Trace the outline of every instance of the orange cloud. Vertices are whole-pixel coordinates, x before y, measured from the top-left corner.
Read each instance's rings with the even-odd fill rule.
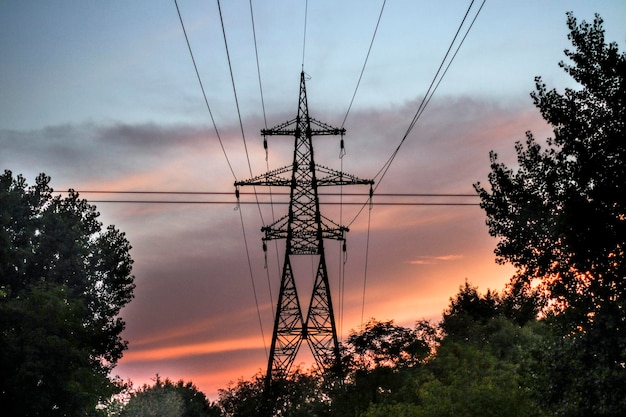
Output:
[[[187,357],[243,350],[260,349],[264,347],[261,339],[257,337],[248,338],[225,340],[168,347],[159,347],[148,349],[133,350],[132,347],[124,356],[124,362],[159,361]]]
[[[444,255],[440,256],[418,256],[418,259],[414,260],[407,261],[406,263],[414,265],[422,265],[433,264],[441,262],[454,261],[459,260],[464,258],[464,255]]]

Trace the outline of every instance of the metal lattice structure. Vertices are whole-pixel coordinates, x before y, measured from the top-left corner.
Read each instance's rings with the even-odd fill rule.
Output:
[[[295,118],[273,128],[261,130],[263,137],[281,135],[295,137],[294,155],[292,164],[234,184],[237,189],[241,186],[282,186],[290,188],[290,200],[288,213],[271,224],[262,228],[264,245],[267,240],[286,239],[286,251],[285,255],[266,377],[266,390],[276,380],[284,378],[288,373],[303,341],[307,342],[320,369],[340,366],[339,348],[324,249],[324,239],[344,241],[348,228],[338,224],[321,214],[318,187],[363,184],[373,185],[373,180],[366,180],[316,164],[314,160],[312,137],[320,135],[343,135],[346,130],[333,127],[309,117],[304,71],[301,75],[298,111]],[[293,255],[319,255],[319,262],[306,317],[303,316],[291,261]]]

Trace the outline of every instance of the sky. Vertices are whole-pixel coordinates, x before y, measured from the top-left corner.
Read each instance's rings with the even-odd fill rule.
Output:
[[[265,260],[259,228],[285,213],[285,204],[255,206],[248,194],[237,207],[233,183],[291,163],[293,138],[270,136],[267,160],[259,131],[296,117],[300,72],[306,72],[309,115],[332,126],[346,128],[344,159],[339,158],[339,138],[314,137],[316,163],[366,178],[375,178],[405,134],[471,2],[467,1],[387,0],[352,107],[348,111],[381,9],[382,1],[278,0],[252,2],[254,33],[249,0],[221,1],[221,20],[217,1],[179,1],[180,10],[214,122],[208,112],[173,0],[87,2],[67,1],[0,1],[0,167],[25,176],[30,184],[41,171],[51,176],[54,190],[223,192],[231,195],[173,195],[81,194],[99,208],[101,221],[123,230],[133,247],[135,298],[122,312],[129,348],[113,373],[136,384],[148,383],[156,375],[193,382],[214,401],[218,390],[241,378],[248,379],[266,367],[285,242],[271,242]],[[572,11],[579,20],[592,21],[596,11],[603,17],[607,40],[617,42],[623,51],[626,36],[626,4],[621,0],[487,1],[439,87],[377,187],[374,202],[407,202],[381,194],[472,194],[474,182],[487,183],[490,149],[514,167],[514,145],[529,129],[540,139],[551,135],[529,96],[538,74],[550,88],[577,87],[558,66],[568,45],[565,12]],[[477,206],[374,205],[359,212],[361,205],[323,205],[322,214],[350,226],[345,259],[336,241],[326,242],[333,301],[341,340],[371,317],[411,327],[419,319],[437,320],[465,280],[480,288],[502,290],[514,271],[510,265],[496,265],[493,251],[497,241],[489,236],[483,211]],[[296,281],[306,309],[311,283],[309,257],[300,257]],[[106,203],[105,199],[214,201],[210,204]],[[410,202],[479,203],[476,197],[423,197]],[[344,192],[367,193],[367,187],[354,186]],[[364,203],[364,196],[350,196],[345,202]],[[305,345],[297,363],[309,362]],[[468,16],[472,20],[481,2],[476,0]],[[222,20],[228,45],[228,55],[224,43]]]

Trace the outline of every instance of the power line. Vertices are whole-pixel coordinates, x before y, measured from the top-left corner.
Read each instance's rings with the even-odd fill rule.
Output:
[[[250,175],[253,176],[250,158],[248,150],[238,98],[237,94],[235,81],[229,51],[220,0],[217,0],[218,9],[221,25],[228,64],[238,117],[244,148]],[[264,333],[256,288],[254,281],[254,277],[248,245],[245,230],[245,225],[243,219],[243,214],[241,210],[239,210],[246,254],[249,267],[249,273],[252,286],[263,343],[266,354],[268,356]],[[265,223],[258,197],[255,193],[256,203],[261,222],[264,226]]]
[[[475,1],[472,0],[469,5],[461,22],[431,82],[429,87],[404,135],[396,148],[386,162],[376,174],[374,178],[380,177],[374,187],[374,191],[379,187],[383,179],[408,136],[423,113],[426,107],[430,101],[444,77],[462,45],[484,5],[486,0],[483,1],[456,50],[446,67],[440,78],[439,75],[448,58],[453,47]],[[358,218],[365,207],[367,203],[365,203],[348,225],[349,226]]]
[[[370,209],[368,213],[368,220],[366,240],[365,264],[364,269],[363,288],[362,295],[361,318],[361,326],[364,322],[365,300],[367,279],[368,271],[369,249],[370,244],[371,216],[372,208],[370,205]]]
[[[412,129],[415,124],[432,98],[435,92],[438,88],[443,79],[447,73],[452,63],[456,57],[460,49],[468,35],[474,24],[484,5],[486,0],[483,0],[478,10],[474,16],[465,33],[463,37],[459,43],[455,51],[442,74],[439,78],[432,92],[426,101],[424,105],[419,113],[412,123],[410,129]],[[464,21],[467,18],[467,12],[463,20]],[[458,34],[458,30],[455,36],[455,40]],[[440,66],[438,73],[441,68]],[[461,27],[463,25],[462,21]],[[449,53],[449,49],[448,52],[446,55]]]
[[[370,206],[368,218],[368,249],[369,247],[369,232],[371,213],[373,201],[372,200],[373,193],[380,185],[403,144],[427,106],[455,58],[460,48],[472,27],[486,0],[484,0],[452,57],[447,65],[445,70],[437,82],[437,78],[455,42],[474,3],[474,0],[472,0],[436,73],[408,128],[397,147],[384,165],[374,178],[380,176],[375,187],[370,190],[370,195],[369,202]],[[363,322],[365,304],[365,300],[367,273],[367,269],[369,250],[366,250],[365,263],[365,271],[362,300],[362,309],[361,322]],[[353,220],[347,225],[349,226],[356,220],[365,207],[365,203],[357,213]],[[477,206],[480,204],[470,203],[451,203],[455,205],[472,205]]]
[[[261,102],[263,114],[265,128],[267,129],[267,121],[262,84],[261,80],[260,63],[258,51],[256,31],[252,4],[252,0],[249,0],[250,11],[252,28],[254,45],[256,61],[258,79],[260,92]]]
[[[239,212],[242,231],[247,258],[249,273],[251,280],[252,287],[257,313],[258,320],[260,328],[266,359],[269,358],[268,350],[266,345],[262,321],[258,299],[256,288],[254,281],[254,277],[250,253],[246,235],[242,211],[238,210]]]
[[[350,111],[352,107],[354,101],[362,78],[366,67],[373,44],[375,39],[382,16],[386,2],[386,0],[384,0],[382,4],[381,8],[368,50],[358,80],[352,97],[346,113],[340,128],[343,128],[348,117]]]
[[[247,144],[239,103],[237,93],[235,81],[230,56],[225,28],[221,6],[220,0],[217,0],[217,3],[220,20],[225,48],[232,86],[236,106],[240,129],[246,157],[247,163],[249,170],[250,176],[254,176],[253,175]],[[266,225],[261,211],[259,208],[259,214],[263,225]]]
[[[454,53],[441,77],[439,75],[446,62],[464,24],[475,1],[472,0],[441,62],[439,67],[434,76],[429,87],[404,135],[396,148],[387,161],[374,177],[377,178],[380,174],[380,178],[377,182],[375,189],[379,187],[388,170],[408,136],[423,113],[426,107],[435,93],[440,83],[457,54],[462,44],[472,27],[486,0],[483,1],[473,20],[461,42],[458,46],[456,52]]]
[[[196,74],[205,102],[219,142],[231,172],[236,182],[237,178],[226,152],[209,105],[193,53],[180,11],[177,0],[174,0],[181,25]],[[228,48],[224,24],[219,0],[217,0],[223,35],[231,78],[243,141],[251,175],[252,171],[248,153],[242,121],[236,90]],[[240,212],[243,235],[249,267],[252,286],[259,322],[261,334],[265,350],[267,356],[267,348],[265,344],[265,338],[261,318],[257,294],[254,282],[254,278],[251,265],[251,261],[247,242],[242,214]],[[101,200],[93,202],[106,203],[127,203],[127,201],[121,200]],[[146,203],[155,204],[155,201],[147,201],[137,200],[133,203]],[[174,202],[165,200],[157,204],[170,204]],[[263,224],[262,213],[257,201],[257,203]],[[186,204],[197,204],[197,202],[190,202]]]
[[[119,200],[110,199],[106,200],[86,200],[90,203],[116,203],[120,204],[124,203],[129,204],[189,204],[222,205],[226,204],[237,205],[289,205],[288,201],[281,202],[261,201],[258,202],[254,201],[249,202],[241,201],[209,201],[187,200]],[[479,203],[430,202],[373,202],[372,206],[479,206]],[[336,205],[361,206],[365,203],[359,202],[326,202],[320,201],[320,205]]]
[[[424,199],[435,198],[472,199],[479,198],[478,194],[450,193],[386,193],[376,194],[378,199],[369,201],[370,195],[366,193],[353,192],[347,193],[328,192],[319,194],[321,199],[320,204],[329,205],[361,205],[365,206],[369,204],[380,206],[477,206],[477,203],[440,201],[438,202],[408,201],[404,199]],[[284,197],[291,195],[286,192],[239,192],[239,196],[254,196],[256,201],[226,200],[158,199],[120,199],[116,198],[102,199],[87,199],[93,203],[126,203],[149,204],[230,204],[287,205],[289,201],[274,201],[273,197],[280,196]],[[158,196],[187,196],[233,196],[233,192],[201,191],[146,191],[128,190],[124,191],[104,190],[73,190],[79,194],[114,195],[135,195]],[[359,197],[368,198],[367,202],[344,201],[344,197]],[[339,201],[325,201],[324,197],[339,197]],[[402,201],[380,201],[381,197],[385,199],[399,199]],[[271,201],[262,201],[258,197],[269,197]],[[70,191],[61,191],[62,195]]]
[[[221,25],[227,59],[234,96],[242,138],[245,152],[250,173],[250,175],[253,175],[245,136],[240,108],[237,94],[233,71],[230,56],[227,40],[224,23],[220,0],[217,0],[218,9]]]
[[[256,30],[253,11],[252,0],[249,0],[250,13],[253,36],[255,54],[258,80],[264,124],[266,130],[268,127],[262,83],[260,67],[260,62],[258,50]],[[266,260],[266,275],[269,294],[271,305],[274,305],[270,276],[270,271]],[[269,163],[269,158],[266,138],[264,138],[264,146],[266,155],[265,159],[266,165],[266,171],[270,172]],[[277,270],[280,270],[280,262],[278,252],[278,242],[275,240]],[[272,222],[276,222],[274,207],[272,204],[271,209]],[[269,190],[270,194],[270,201],[272,201],[271,186]],[[274,320],[275,317],[274,310],[272,310],[272,319]],[[262,222],[263,224],[263,217],[261,217]],[[252,189],[256,191],[256,187]]]
[[[82,194],[127,194],[182,195],[232,195],[235,194],[231,192],[211,191],[159,191],[137,190],[72,190],[77,193]],[[479,198],[478,194],[462,193],[378,193],[376,197],[468,197]],[[285,196],[291,194],[286,192],[244,192],[242,191],[238,194],[243,195],[275,196],[280,195]],[[369,196],[368,193],[351,192],[349,193],[338,193],[328,192],[318,194],[321,196]],[[61,193],[66,193],[69,191],[57,191]]]
[[[218,140],[221,148],[233,177],[237,180],[236,176],[231,163],[229,159],[224,146],[211,110],[205,91],[193,53],[187,33],[184,24],[180,10],[178,5],[177,0],[174,1],[181,25],[194,68],[205,103],[206,107],[208,111]]]

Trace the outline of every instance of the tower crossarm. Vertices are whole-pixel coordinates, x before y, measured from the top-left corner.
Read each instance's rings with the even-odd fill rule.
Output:
[[[317,178],[317,186],[359,185],[373,185],[375,181],[368,179],[362,179],[354,175],[339,171],[317,164],[316,165],[316,171],[323,175]],[[267,172],[246,180],[234,182],[235,187],[244,186],[292,186],[292,179],[283,177],[284,174],[291,174],[294,166],[290,165],[273,170]]]
[[[368,179],[362,179],[355,176],[320,165],[316,164],[316,171],[324,176],[317,177],[317,186],[350,185],[373,185],[375,181]]]
[[[320,214],[322,227],[322,237],[325,239],[341,240],[345,240],[345,234],[350,230],[346,227],[338,224],[333,221],[327,217]]]
[[[326,216],[320,213],[320,215],[322,226],[322,230],[325,234],[326,232],[330,233],[334,233],[333,231],[347,232],[350,230],[346,227],[338,224]],[[343,235],[342,238],[343,240]]]
[[[301,121],[297,118],[295,118],[269,129],[262,129],[260,133],[264,136],[294,136],[297,132],[298,126]],[[309,124],[309,131],[311,136],[322,135],[344,135],[347,129],[343,128],[337,128],[310,117],[308,118]]]
[[[291,186],[292,182],[292,178],[286,178],[280,175],[287,174],[291,174],[293,167],[291,166],[286,166],[273,170],[272,170],[247,180],[239,181],[235,182],[235,187],[252,185],[253,186]]]
[[[343,128],[336,128],[332,126],[322,122],[310,117],[309,120],[311,125],[314,125],[318,127],[317,129],[311,127],[311,135],[344,135],[347,129]]]
[[[264,241],[268,240],[283,239],[287,239],[289,216],[285,215],[270,225],[264,226],[261,230],[265,235],[263,238]]]
[[[298,122],[298,118],[295,118],[269,129],[262,129],[260,133],[264,136],[270,136],[277,135],[292,136],[295,131],[295,127],[291,126],[296,126]]]

